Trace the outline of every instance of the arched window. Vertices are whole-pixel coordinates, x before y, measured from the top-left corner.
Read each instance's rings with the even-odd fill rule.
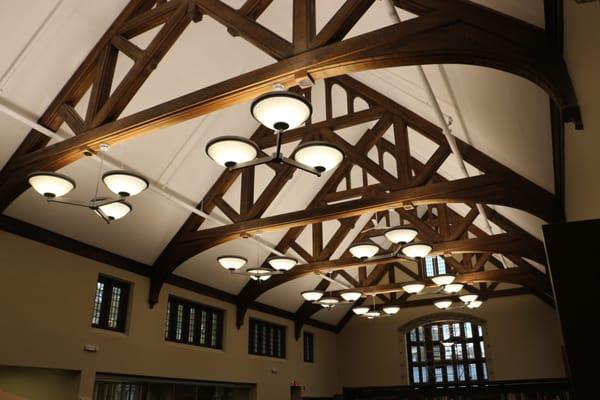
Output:
[[[406,337],[410,384],[460,384],[487,381],[488,375],[484,339],[483,325],[480,321],[468,320],[461,318],[444,318],[444,319],[413,325],[406,330]]]

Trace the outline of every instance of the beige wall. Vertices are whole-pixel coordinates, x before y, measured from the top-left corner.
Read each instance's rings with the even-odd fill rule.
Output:
[[[80,376],[79,372],[52,369],[11,367],[4,367],[0,366],[0,400],[4,398],[2,392],[13,394],[21,398],[29,400],[60,400],[73,399],[77,398]]]
[[[166,285],[162,292],[159,304],[151,311],[147,305],[148,279],[131,273],[74,255],[4,232],[0,232],[0,336],[0,365],[52,368],[82,371],[80,396],[91,396],[95,371],[152,376],[236,382],[257,383],[257,399],[289,399],[290,383],[295,380],[306,387],[305,396],[330,396],[340,392],[337,373],[336,334],[309,327],[305,328],[315,333],[315,364],[303,363],[302,341],[296,342],[293,337],[293,324],[289,321],[249,310],[248,316],[254,316],[287,326],[287,359],[283,360],[247,355],[247,322],[239,332],[235,326],[235,311],[232,305]],[[207,349],[164,341],[165,303],[169,294],[225,309],[224,351]],[[113,276],[133,283],[127,334],[117,333],[91,328],[91,314],[96,280],[99,272]],[[85,344],[98,345],[98,353],[87,353],[82,350]]]
[[[473,315],[486,320],[485,338],[487,349],[489,373],[491,380],[505,380],[565,377],[557,318],[553,309],[533,296],[519,296],[507,298],[488,300],[481,309],[474,311],[457,310],[456,312]],[[400,328],[411,321],[435,312],[433,307],[420,307],[402,310],[397,316],[375,320],[370,320],[354,318],[338,336],[338,354],[341,384],[346,387],[408,385],[407,364],[404,336]]]
[[[571,0],[565,2],[565,56],[581,108],[585,127],[585,131],[575,131],[572,124],[568,124],[565,132],[566,180],[566,208],[568,221],[600,218],[600,181],[598,177],[600,166],[600,81],[598,73],[600,69],[600,30],[597,25],[600,20],[600,3],[594,2],[579,5]]]

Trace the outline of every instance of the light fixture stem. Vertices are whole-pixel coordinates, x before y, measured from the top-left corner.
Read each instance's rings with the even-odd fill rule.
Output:
[[[101,150],[99,171],[94,197],[92,201],[95,204],[97,201],[99,189],[100,181],[101,181],[103,168],[105,157],[104,158],[105,152],[108,150],[101,146]]]
[[[276,154],[275,156],[277,160],[280,160],[281,158],[281,145],[282,130],[277,130],[276,133],[277,137],[276,148]]]

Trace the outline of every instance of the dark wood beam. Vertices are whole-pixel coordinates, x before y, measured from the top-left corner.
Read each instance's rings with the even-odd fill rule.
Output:
[[[347,0],[321,30],[309,46],[312,48],[318,48],[336,42],[341,41],[349,32],[370,7],[374,2],[374,0]]]

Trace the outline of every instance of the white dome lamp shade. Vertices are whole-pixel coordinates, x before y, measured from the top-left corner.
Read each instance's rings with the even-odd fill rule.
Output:
[[[422,243],[412,243],[414,244],[409,244],[403,247],[401,250],[404,255],[411,258],[422,258],[427,256],[432,250],[432,246],[428,244]]]
[[[68,176],[52,172],[36,172],[28,176],[28,182],[36,192],[45,197],[50,199],[63,196],[75,189],[76,185],[75,181]]]
[[[292,155],[293,159],[297,162],[310,167],[320,173],[326,172],[331,170],[338,166],[344,159],[344,153],[340,148],[328,142],[320,141],[312,141],[301,144],[297,147]]]
[[[281,256],[276,256],[270,258],[267,260],[270,266],[274,269],[281,272],[286,272],[292,269],[297,264],[297,260],[291,257]]]
[[[442,300],[434,302],[434,306],[440,309],[444,310],[450,308],[452,304],[452,301],[448,300]]]
[[[254,118],[265,127],[278,131],[285,131],[291,129],[297,128],[310,118],[312,111],[312,107],[309,101],[301,95],[290,91],[287,91],[283,85],[275,85],[273,91],[262,95],[256,98],[251,105],[251,113]]]
[[[337,304],[339,303],[339,299],[336,297],[329,295],[331,296],[325,296],[318,300],[321,305],[328,305],[332,306]]]
[[[406,293],[413,294],[417,294],[421,292],[425,287],[425,284],[421,282],[415,281],[413,282],[408,282],[403,285],[402,284],[402,288]]]
[[[371,310],[366,313],[363,315],[369,319],[372,319],[377,318],[381,316],[381,312],[376,310]]]
[[[208,142],[206,148],[206,152],[209,157],[218,164],[227,168],[231,168],[239,164],[245,163],[253,160],[258,156],[259,150],[258,146],[252,141],[243,137],[233,136],[223,136],[214,139]]]
[[[447,293],[451,294],[460,292],[463,289],[464,285],[465,284],[457,283],[453,283],[444,286],[444,291]]]
[[[359,307],[354,307],[352,310],[355,315],[364,315],[369,312],[370,308],[368,307],[363,306]]]
[[[235,271],[240,269],[249,261],[245,258],[237,256],[225,255],[227,256],[221,256],[217,258],[218,263],[224,268],[230,271]]]
[[[350,290],[351,291],[342,292],[340,295],[344,301],[353,302],[357,301],[362,296],[362,292],[358,291],[354,291]]]
[[[398,244],[410,243],[414,240],[418,233],[416,229],[399,226],[393,227],[385,231],[384,234],[387,239],[393,243]]]
[[[147,180],[142,176],[133,172],[116,170],[114,171],[109,171],[103,174],[102,180],[110,191],[122,197],[128,197],[137,195],[148,188],[149,184]]]
[[[478,295],[474,294],[469,294],[465,295],[459,296],[459,298],[463,303],[468,304],[477,300],[478,299]]]
[[[436,285],[441,287],[444,286],[451,284],[455,281],[456,277],[453,275],[445,274],[447,275],[439,275],[431,278],[431,279]]]
[[[253,268],[249,268],[245,271],[250,277],[252,280],[259,281],[265,281],[269,279],[273,273],[273,270],[269,268],[260,267],[257,267]]]
[[[476,309],[480,307],[484,303],[480,300],[476,300],[471,302],[466,306],[470,309]]]
[[[120,219],[124,217],[132,211],[132,207],[129,203],[125,201],[120,200],[104,204],[97,207],[98,211],[101,212],[106,219],[111,222]]]
[[[397,306],[393,306],[389,305],[391,306],[384,306],[383,308],[383,312],[387,315],[394,315],[398,313],[400,309],[401,308]]]
[[[308,291],[303,291],[301,294],[305,301],[311,302],[315,302],[320,300],[323,296],[324,295],[324,291],[318,290],[306,290]]]
[[[353,245],[349,248],[349,252],[356,258],[363,260],[365,260],[372,257],[378,253],[380,249],[376,244],[365,242],[361,243],[357,243]]]

